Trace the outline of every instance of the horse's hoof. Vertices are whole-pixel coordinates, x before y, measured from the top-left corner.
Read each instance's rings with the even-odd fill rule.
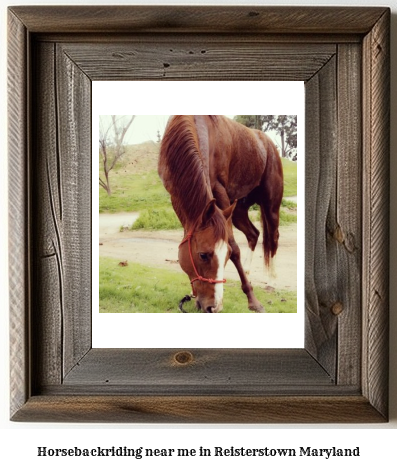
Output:
[[[250,305],[249,308],[252,311],[260,313],[264,313],[266,312],[264,308],[261,304],[256,304],[254,305]]]

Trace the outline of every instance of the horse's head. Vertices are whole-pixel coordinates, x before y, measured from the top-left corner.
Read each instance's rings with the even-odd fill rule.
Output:
[[[204,312],[220,312],[223,307],[223,297],[224,271],[225,266],[231,254],[231,249],[228,243],[228,238],[230,219],[236,203],[223,212],[215,205],[215,200],[210,200],[193,229],[187,235],[179,247],[179,262],[181,267],[189,277],[192,285],[192,290],[195,297],[197,307]]]

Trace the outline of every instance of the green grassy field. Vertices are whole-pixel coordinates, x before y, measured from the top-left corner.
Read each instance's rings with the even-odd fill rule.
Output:
[[[297,166],[298,164],[287,159],[282,159],[284,178],[284,197],[289,197],[297,195]]]
[[[99,212],[108,212],[112,213],[121,212],[129,212],[138,211],[149,208],[154,209],[158,209],[166,207],[171,207],[170,197],[163,185],[155,169],[148,172],[136,174],[121,171],[109,174],[112,187],[112,194],[109,196],[103,188],[99,188]]]
[[[178,305],[183,296],[190,293],[190,285],[187,276],[183,273],[175,273],[164,269],[152,268],[133,263],[126,266],[119,266],[116,259],[101,257],[100,261],[99,310],[103,312],[127,313],[132,312],[163,313],[178,312]],[[297,312],[297,300],[295,292],[283,291],[276,291],[268,292],[258,287],[254,287],[256,296],[265,308],[266,312],[282,313]],[[247,299],[240,287],[240,282],[228,280],[224,288],[224,305],[223,312],[234,313],[243,313],[248,312]],[[185,312],[196,312],[194,300],[184,304]]]

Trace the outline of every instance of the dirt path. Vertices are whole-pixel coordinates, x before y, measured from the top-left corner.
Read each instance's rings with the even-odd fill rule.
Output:
[[[182,271],[177,261],[178,257],[178,245],[181,241],[183,236],[183,230],[163,231],[128,231],[120,232],[120,228],[131,224],[137,217],[138,213],[119,213],[115,214],[99,214],[99,239],[100,244],[99,251],[100,256],[112,257],[121,261],[128,260],[129,264],[134,262],[154,267],[166,268],[178,272]],[[297,286],[297,253],[296,224],[280,227],[280,239],[278,252],[274,264],[277,277],[272,279],[264,268],[261,244],[259,242],[253,258],[250,276],[250,280],[254,285],[271,286],[277,289],[296,290]],[[235,229],[234,233],[241,250],[243,261],[248,248],[244,234]],[[233,264],[229,260],[224,274],[227,279],[239,280],[237,272]]]

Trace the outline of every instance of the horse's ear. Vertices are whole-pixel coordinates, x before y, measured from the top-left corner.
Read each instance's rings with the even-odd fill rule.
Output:
[[[215,198],[211,200],[210,200],[206,207],[205,208],[202,214],[201,223],[202,226],[205,226],[208,222],[213,216],[215,212],[216,208],[216,202]]]
[[[223,211],[223,214],[226,220],[227,220],[231,217],[233,212],[235,208],[237,203],[237,198],[232,205],[228,208]]]

